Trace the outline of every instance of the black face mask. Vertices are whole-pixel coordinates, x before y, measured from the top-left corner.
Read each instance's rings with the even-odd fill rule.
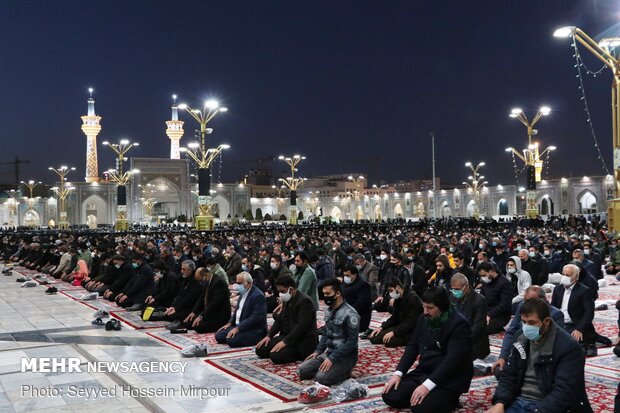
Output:
[[[331,307],[334,304],[335,300],[335,296],[324,296],[323,300],[326,305]]]

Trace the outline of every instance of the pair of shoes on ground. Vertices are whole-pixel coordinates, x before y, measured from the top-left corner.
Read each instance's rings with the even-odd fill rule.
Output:
[[[104,326],[106,323],[102,320],[110,317],[110,315],[107,311],[100,309],[94,313],[94,317],[95,319],[90,323],[93,325],[100,326]]]
[[[180,353],[182,357],[204,357],[208,355],[209,354],[208,350],[208,346],[205,344],[196,344],[191,346],[190,346],[181,350]]]
[[[175,321],[165,326],[165,328],[169,330],[172,334],[182,334],[187,333],[187,328],[184,328],[181,321]]]
[[[364,340],[368,339],[370,335],[373,331],[372,329],[367,329],[366,331],[359,335],[359,338],[363,340]]]
[[[35,287],[39,284],[37,282],[32,280],[27,280],[29,281],[25,281],[21,286],[21,288],[28,288]]]
[[[58,291],[59,290],[55,287],[51,286],[45,292],[45,294],[49,295],[56,294]]]
[[[20,277],[15,280],[17,282],[21,282],[21,283],[25,282],[30,281],[33,279],[29,277]]]
[[[116,319],[112,319],[105,323],[105,330],[108,331],[112,331],[112,330],[116,331],[120,331],[121,329],[121,323]]]

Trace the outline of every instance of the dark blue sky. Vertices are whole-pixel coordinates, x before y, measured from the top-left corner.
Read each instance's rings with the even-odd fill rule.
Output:
[[[598,174],[603,173],[586,123],[569,41],[552,38],[555,27],[576,24],[595,37],[620,19],[620,7],[616,1],[525,0],[521,1],[221,1],[3,1],[0,14],[0,116],[1,162],[18,155],[33,162],[23,168],[22,179],[54,180],[47,167],[68,164],[79,168],[72,180],[83,180],[85,144],[80,118],[86,111],[87,87],[94,86],[97,111],[103,118],[99,142],[127,137],[142,143],[133,156],[168,157],[169,145],[164,122],[170,118],[171,93],[177,93],[183,101],[195,105],[209,97],[219,98],[230,110],[213,121],[212,145],[224,142],[233,146],[223,157],[223,177],[228,180],[238,179],[251,164],[234,161],[299,152],[309,157],[301,166],[303,176],[351,171],[370,172],[367,158],[383,157],[380,174],[385,179],[431,177],[429,131],[437,136],[437,173],[444,181],[460,183],[467,175],[464,161],[487,161],[485,174],[493,184],[515,182],[511,158],[503,149],[510,145],[521,147],[526,143],[525,127],[507,115],[516,104],[532,115],[542,103],[552,106],[553,114],[538,125],[543,143],[559,146],[551,161],[551,176]],[[594,122],[607,163],[611,169],[610,71],[585,81]],[[110,151],[100,146],[99,171],[113,166]],[[0,182],[12,182],[12,167],[0,166]],[[185,116],[186,143],[194,124]],[[600,66],[583,51],[593,66]]]

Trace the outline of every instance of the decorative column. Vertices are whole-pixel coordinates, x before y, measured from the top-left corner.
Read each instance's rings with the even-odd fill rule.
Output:
[[[92,96],[93,90],[91,87],[89,90],[90,96],[88,100],[88,116],[81,116],[83,123],[82,130],[87,137],[86,166],[86,175],[85,179],[87,183],[99,182],[97,148],[96,138],[101,129],[100,123],[101,117],[96,115],[94,105],[95,102]]]
[[[180,159],[180,140],[184,134],[183,127],[184,122],[178,119],[178,107],[176,101],[177,96],[173,94],[172,119],[166,122],[167,128],[166,133],[169,138],[171,142],[170,155],[170,159]]]

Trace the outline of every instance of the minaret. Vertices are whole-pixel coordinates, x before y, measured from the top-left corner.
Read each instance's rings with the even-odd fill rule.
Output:
[[[172,119],[166,122],[167,128],[166,133],[169,138],[171,142],[170,153],[170,159],[180,159],[180,153],[179,149],[180,145],[180,140],[184,134],[183,127],[184,122],[178,120],[178,107],[176,103],[177,96],[173,94]]]
[[[88,115],[81,117],[83,121],[82,130],[87,137],[86,166],[86,175],[85,180],[90,183],[99,181],[98,170],[97,143],[96,138],[101,129],[100,123],[101,117],[96,115],[95,112],[93,94],[93,89],[89,87],[89,92],[90,96],[88,100]]]

